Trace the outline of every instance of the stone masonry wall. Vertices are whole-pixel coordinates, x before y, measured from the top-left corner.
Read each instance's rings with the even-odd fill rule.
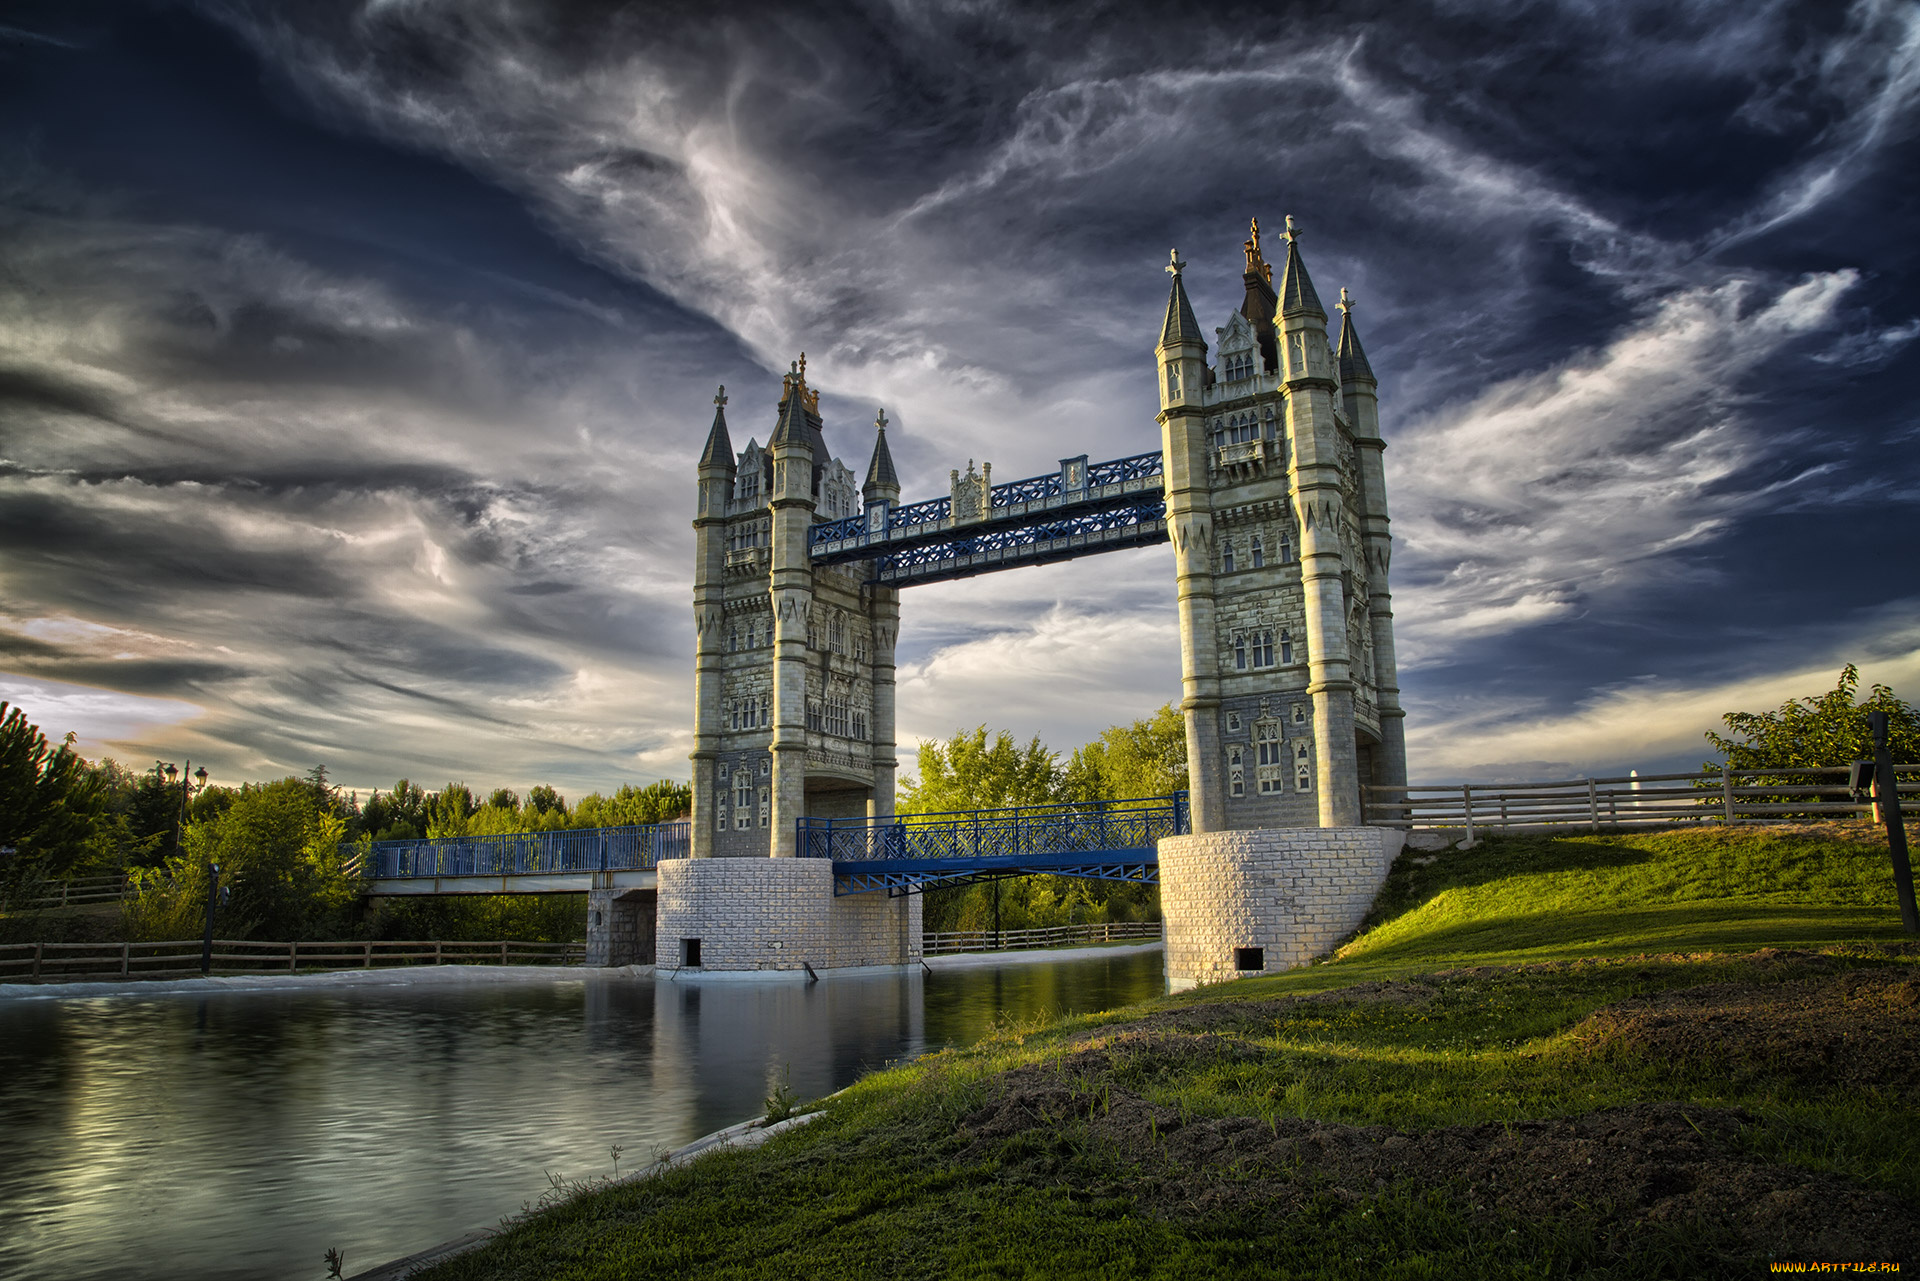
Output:
[[[1321,955],[1356,928],[1369,909],[1401,844],[1401,833],[1387,829],[1350,827],[1243,830],[1172,837],[1159,841],[1161,899],[1165,924],[1167,974],[1172,990],[1300,966]],[[1258,970],[1237,969],[1235,950],[1241,948],[1262,948],[1262,963]]]
[[[656,895],[654,891],[610,889],[589,891],[589,919],[586,966],[646,965],[655,963],[655,943]]]
[[[832,864],[825,859],[663,859],[659,865],[658,962],[664,968],[682,964],[684,939],[701,939],[701,971],[795,971],[810,963],[816,971],[850,966],[908,964],[919,956],[921,948],[919,897],[889,899],[883,894],[833,898]]]

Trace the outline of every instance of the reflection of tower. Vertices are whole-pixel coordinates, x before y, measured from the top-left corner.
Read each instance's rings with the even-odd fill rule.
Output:
[[[1389,541],[1376,382],[1359,342],[1345,290],[1337,353],[1327,337],[1327,316],[1301,259],[1296,228],[1287,220],[1285,265],[1276,291],[1255,223],[1245,247],[1244,302],[1216,332],[1217,363],[1207,364],[1208,348],[1185,291],[1177,253],[1158,357],[1169,530],[1176,548],[1184,693],[1195,831],[1359,824],[1361,783],[1405,784],[1405,752],[1394,662],[1388,574]]]
[[[804,355],[785,376],[775,427],[765,448],[751,440],[736,456],[726,427],[724,387],[699,465],[694,601],[697,634],[693,857],[794,855],[797,818],[892,813],[895,770],[894,653],[899,614],[897,590],[867,584],[864,565],[817,567],[810,562],[808,526],[853,516],[877,503],[896,506],[901,492],[880,417],[865,486],[827,450],[816,393],[807,386]]]

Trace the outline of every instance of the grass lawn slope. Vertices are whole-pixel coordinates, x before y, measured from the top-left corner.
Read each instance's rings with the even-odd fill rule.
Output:
[[[523,1221],[483,1248],[424,1275],[431,1278],[850,1277],[1756,1277],[1775,1263],[1920,1263],[1920,951],[1901,936],[1884,846],[1865,829],[1825,827],[1490,839],[1471,851],[1403,855],[1361,934],[1324,964],[1041,1027],[1009,1028],[985,1043],[874,1075],[828,1103],[823,1117],[754,1151],[721,1153],[676,1171],[596,1190]]]

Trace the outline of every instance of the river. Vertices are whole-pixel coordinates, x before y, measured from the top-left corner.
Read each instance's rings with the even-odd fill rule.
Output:
[[[800,1099],[823,1097],[884,1064],[980,1039],[996,1024],[1125,1006],[1165,990],[1160,952],[1133,950],[1080,960],[1023,960],[873,976],[831,976],[818,983],[553,975],[512,982],[38,998],[10,989],[0,1009],[0,1278],[174,1280],[324,1278],[324,1251],[342,1249],[348,1275],[509,1216],[548,1190],[547,1171],[569,1179],[589,1178],[632,1169],[664,1150],[762,1112],[765,1098],[784,1081]]]

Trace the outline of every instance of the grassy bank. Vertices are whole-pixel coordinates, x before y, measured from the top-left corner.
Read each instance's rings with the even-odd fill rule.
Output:
[[[821,1120],[752,1152],[723,1153],[660,1177],[590,1193],[523,1223],[483,1249],[425,1274],[433,1278],[634,1277],[1757,1276],[1774,1260],[1920,1262],[1920,994],[1915,950],[1901,937],[1883,848],[1846,833],[1730,831],[1492,840],[1472,851],[1402,857],[1362,934],[1326,964],[1043,1027],[1009,1028],[985,1043],[873,1076],[831,1102]]]

